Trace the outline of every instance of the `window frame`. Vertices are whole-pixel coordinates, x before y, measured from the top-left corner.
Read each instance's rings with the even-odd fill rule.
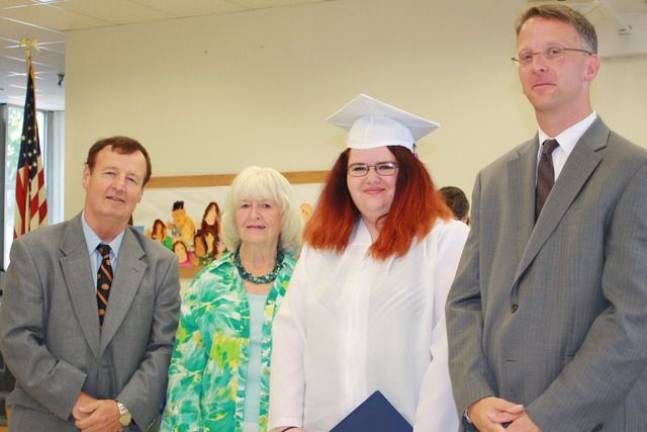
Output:
[[[64,111],[54,111],[38,109],[37,119],[42,113],[42,121],[38,120],[39,133],[42,137],[41,143],[41,149],[45,166],[45,183],[47,190],[48,215],[47,220],[48,224],[58,223],[63,220],[64,206]],[[5,214],[8,201],[15,200],[15,196],[9,196],[6,175],[6,156],[9,130],[9,109],[21,110],[21,117],[24,106],[6,103],[0,103],[0,164],[2,176],[3,187],[0,193],[0,204],[4,210],[0,212],[0,221],[2,225],[2,233],[0,233],[0,270],[6,270],[9,264],[9,251],[13,238],[13,233],[10,237],[7,233],[13,232],[13,225],[10,230],[6,227],[9,218],[13,224],[13,218]],[[11,181],[15,183],[15,178]]]

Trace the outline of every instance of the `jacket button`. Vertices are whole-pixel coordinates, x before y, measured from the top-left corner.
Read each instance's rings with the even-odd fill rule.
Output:
[[[518,310],[519,306],[518,304],[512,304],[511,307],[511,313],[515,313]]]

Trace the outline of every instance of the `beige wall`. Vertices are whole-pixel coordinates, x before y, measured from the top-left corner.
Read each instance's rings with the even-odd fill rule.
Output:
[[[78,211],[84,202],[79,180],[82,164],[89,145],[98,138],[120,133],[137,137],[150,149],[155,175],[233,173],[250,164],[269,165],[281,170],[327,169],[342,148],[345,135],[323,120],[357,93],[365,92],[442,123],[442,128],[420,143],[421,158],[427,163],[438,185],[457,184],[469,192],[477,170],[534,133],[534,117],[520,90],[514,66],[509,60],[515,49],[512,20],[527,4],[521,0],[466,0],[458,4],[453,0],[341,0],[251,12],[73,32],[68,35],[66,75],[66,218]],[[647,145],[647,79],[647,57],[607,61],[594,88],[594,106],[613,128],[642,145]]]

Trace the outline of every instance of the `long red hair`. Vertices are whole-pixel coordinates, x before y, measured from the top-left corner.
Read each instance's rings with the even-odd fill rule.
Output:
[[[391,256],[403,256],[408,252],[414,240],[422,239],[430,232],[437,218],[447,219],[451,218],[451,213],[435,188],[432,179],[425,167],[412,152],[402,146],[388,146],[399,166],[398,175],[393,202],[389,211],[383,218],[379,235],[370,248],[371,255],[377,259],[385,259]],[[316,249],[341,252],[347,247],[354,227],[361,214],[353,202],[347,187],[347,167],[350,148],[340,154],[329,174],[312,217],[305,228],[304,239],[307,244]]]

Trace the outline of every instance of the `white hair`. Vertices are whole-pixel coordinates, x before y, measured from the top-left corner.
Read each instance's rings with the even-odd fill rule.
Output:
[[[251,199],[271,201],[277,203],[281,211],[280,247],[295,255],[299,253],[302,243],[303,218],[296,202],[292,186],[284,176],[273,168],[251,166],[242,170],[233,181],[223,210],[222,227],[222,237],[227,248],[232,251],[237,249],[240,244],[240,238],[235,221],[235,214],[238,203],[243,200]]]

